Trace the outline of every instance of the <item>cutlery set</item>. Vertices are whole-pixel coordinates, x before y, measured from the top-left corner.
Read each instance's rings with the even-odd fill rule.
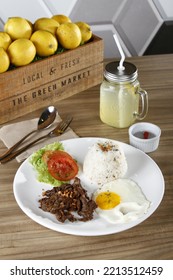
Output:
[[[15,158],[15,157],[19,155],[38,142],[46,138],[49,138],[59,136],[63,134],[69,126],[72,120],[72,117],[68,116],[65,120],[60,121],[55,128],[45,135],[42,136],[34,140],[20,149],[16,150],[24,140],[30,136],[32,134],[51,125],[55,119],[56,115],[56,111],[53,106],[50,106],[42,114],[38,122],[38,126],[36,130],[32,131],[25,136],[13,146],[7,150],[4,154],[0,156],[0,163],[3,164],[8,162]],[[49,109],[53,111],[50,113]],[[44,114],[49,113],[46,115]]]

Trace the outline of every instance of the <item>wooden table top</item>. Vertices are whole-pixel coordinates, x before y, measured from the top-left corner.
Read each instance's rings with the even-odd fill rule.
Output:
[[[145,121],[151,122],[160,126],[162,133],[159,147],[156,152],[150,153],[150,157],[155,161],[162,171],[165,181],[165,195],[159,207],[149,218],[139,225],[128,230],[120,233],[110,235],[90,237],[77,236],[60,233],[46,228],[38,224],[25,215],[19,207],[15,200],[13,193],[13,182],[14,176],[20,164],[15,160],[7,164],[0,166],[0,259],[78,259],[119,259],[123,260],[130,259],[173,259],[173,171],[172,167],[173,159],[173,68],[173,54],[169,55],[137,57],[127,59],[135,64],[139,70],[139,79],[142,87],[148,91],[149,99],[149,110]],[[110,127],[102,123],[99,118],[99,86],[95,87],[54,104],[57,108],[62,119],[68,113],[72,115],[74,119],[71,125],[72,129],[81,137],[88,137],[92,136],[109,138],[128,143],[128,129],[118,129]],[[28,119],[39,116],[42,110],[38,110],[34,112],[16,120]],[[5,148],[4,144],[0,141],[0,154],[4,152]]]

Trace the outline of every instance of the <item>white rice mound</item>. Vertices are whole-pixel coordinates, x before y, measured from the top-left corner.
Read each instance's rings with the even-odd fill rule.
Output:
[[[85,176],[89,179],[95,183],[100,184],[104,184],[106,183],[114,180],[123,177],[127,171],[127,162],[124,153],[123,149],[116,143],[112,141],[100,141],[91,146],[88,151],[85,157],[83,165],[83,171]]]

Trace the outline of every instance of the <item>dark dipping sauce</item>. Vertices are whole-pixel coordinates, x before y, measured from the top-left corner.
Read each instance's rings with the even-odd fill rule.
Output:
[[[133,135],[138,138],[143,139],[147,139],[145,140],[150,139],[151,139],[157,136],[154,134],[154,133],[146,131],[139,131],[133,134]]]

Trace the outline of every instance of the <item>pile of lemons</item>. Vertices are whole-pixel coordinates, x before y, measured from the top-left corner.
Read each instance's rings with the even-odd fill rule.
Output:
[[[10,65],[14,65],[15,67],[27,65],[33,61],[36,55],[40,57],[47,57],[54,54],[57,50],[59,45],[65,49],[74,49],[90,40],[92,36],[92,32],[90,27],[87,23],[83,22],[72,22],[70,18],[64,15],[55,15],[50,18],[39,18],[33,23],[26,19],[21,17],[12,17],[8,19],[4,26],[4,31],[0,32],[0,74],[8,70]]]

